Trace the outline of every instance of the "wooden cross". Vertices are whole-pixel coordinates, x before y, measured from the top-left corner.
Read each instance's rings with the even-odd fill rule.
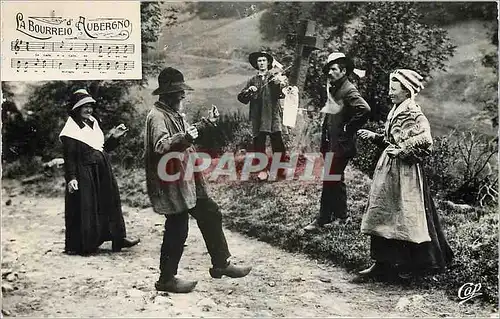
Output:
[[[304,91],[305,80],[309,66],[309,55],[315,50],[321,49],[323,45],[323,39],[315,36],[315,21],[307,20],[301,20],[299,25],[297,34],[292,34],[288,35],[287,43],[295,42],[296,46],[295,56],[289,80],[290,85],[298,87],[300,92]],[[299,103],[299,105],[305,105],[305,103]]]

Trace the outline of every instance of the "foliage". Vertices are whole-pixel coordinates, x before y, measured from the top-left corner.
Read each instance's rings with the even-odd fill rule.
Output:
[[[498,213],[494,210],[482,210],[473,208],[462,210],[456,208],[448,202],[439,202],[438,207],[440,214],[446,233],[448,241],[454,252],[454,259],[448,272],[441,276],[440,281],[444,288],[454,295],[463,284],[468,282],[481,283],[482,287],[481,291],[483,299],[493,302],[497,300],[498,288]]]
[[[260,26],[261,33],[266,40],[282,40],[286,38],[288,34],[292,34],[296,32],[300,20],[307,19],[313,19],[318,24],[316,28],[322,35],[325,39],[329,40],[333,37],[341,37],[346,31],[346,26],[349,21],[354,18],[363,4],[354,2],[277,2],[272,4],[271,8],[261,17]]]
[[[244,148],[245,149],[251,144],[252,138],[248,117],[239,112],[227,114],[221,115],[216,127],[207,126],[196,141],[197,151],[208,153],[213,156],[217,156],[227,151],[230,152],[236,152],[240,149]],[[198,112],[193,118],[196,123],[201,117],[201,116]]]
[[[360,84],[360,89],[372,109],[372,118],[376,120],[385,119],[388,111],[387,102],[389,73],[398,68],[406,68],[415,70],[424,77],[428,77],[431,71],[444,69],[444,62],[453,54],[455,47],[450,43],[445,30],[420,23],[422,17],[415,8],[415,3],[399,2],[384,2],[365,5],[364,13],[361,17],[361,27],[356,31],[348,51],[349,55],[356,58],[360,61],[359,66],[366,70],[366,76]]]
[[[422,14],[423,18],[422,22],[429,24],[434,24],[443,26],[458,22],[474,19],[488,21],[496,21],[497,17],[497,2],[417,2],[417,9]]]
[[[440,197],[457,202],[482,206],[492,206],[497,205],[498,169],[498,164],[495,157],[498,151],[498,139],[488,137],[475,132],[460,132],[454,131],[448,135],[434,138],[433,152],[424,160],[424,166],[430,189]],[[383,149],[368,141],[358,139],[357,144],[358,155],[352,159],[351,164],[372,178],[378,160]],[[367,124],[365,128],[379,133],[383,133],[383,126],[372,122]]]
[[[498,149],[498,142],[497,138],[491,138],[479,134],[475,132],[452,132],[450,135],[436,138],[434,144],[434,150],[432,154],[426,162],[426,171],[431,189],[442,194],[447,199],[459,202],[476,205],[481,204],[485,205],[487,202],[481,200],[488,190],[497,188],[498,176],[498,165],[495,159]],[[491,202],[491,197],[489,204],[494,205],[498,203],[495,197]]]
[[[486,54],[481,61],[483,65],[490,68],[498,75],[498,23],[493,23],[492,28],[489,33],[491,43],[495,46],[495,50]],[[494,128],[498,127],[498,95],[496,95],[496,99],[484,101],[484,110],[491,122]],[[488,85],[494,86],[496,92],[498,83],[495,82]]]
[[[346,33],[348,18],[335,25],[344,24],[343,29],[333,28],[327,23],[333,23],[332,19],[317,13],[315,4],[311,3],[296,5],[281,3],[274,4],[276,19],[286,21],[278,25],[283,25],[283,33],[289,32],[293,28],[298,20],[315,14],[314,18],[329,34],[320,34],[326,41],[326,50],[314,53],[310,58],[310,66],[305,85],[305,94],[311,98],[311,103],[318,109],[324,101],[326,79],[322,69],[329,52],[336,50],[342,51],[353,58],[357,67],[366,70],[366,77],[358,81],[354,75],[353,80],[357,82],[361,93],[372,109],[371,118],[376,121],[385,119],[388,109],[388,101],[387,97],[389,73],[399,67],[409,68],[418,71],[423,77],[428,77],[431,71],[444,68],[444,61],[453,54],[454,48],[447,36],[445,31],[439,28],[420,23],[422,17],[416,9],[415,3],[401,2],[383,2],[381,3],[366,3],[359,7],[355,4],[341,3],[333,3],[329,5],[354,5],[344,10],[348,12],[355,12],[360,15],[358,26]],[[273,52],[285,66],[291,65],[294,54],[294,44],[289,42]],[[261,28],[266,28],[261,20]]]
[[[349,162],[358,169],[372,178],[378,161],[383,151],[383,148],[379,146],[368,140],[365,140],[358,138],[356,142],[357,155]],[[364,127],[364,128],[377,133],[383,133],[383,123],[369,122]]]

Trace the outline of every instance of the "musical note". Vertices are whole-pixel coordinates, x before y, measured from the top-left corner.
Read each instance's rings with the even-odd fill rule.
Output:
[[[61,46],[60,44],[59,49],[61,49],[61,51],[64,46],[64,41],[61,41]]]
[[[75,64],[75,69],[78,70],[79,68],[79,64],[77,61]]]
[[[26,51],[29,51],[29,42],[26,42]]]
[[[29,65],[28,61],[26,61],[25,64],[25,69],[27,69]]]
[[[109,71],[110,67],[110,62],[107,62],[107,68]]]
[[[60,69],[63,63],[61,62],[60,61],[58,66],[59,68]]]
[[[35,67],[37,67],[39,62],[39,59],[37,58],[35,63],[34,64]]]
[[[119,47],[117,44],[115,50],[117,51],[114,53],[118,53],[119,51]]]
[[[19,69],[21,65],[21,61],[19,59],[17,62],[17,69]]]
[[[42,66],[45,70],[46,64],[46,60],[43,60],[42,62]]]
[[[88,43],[85,43],[85,49],[84,47],[83,51],[86,52],[88,48]]]
[[[127,53],[128,47],[128,45],[125,45],[124,48],[124,53]]]
[[[122,69],[126,70],[127,66],[127,65],[126,61],[124,64],[124,68]]]
[[[88,61],[86,58],[84,61],[83,67],[86,68]]]
[[[98,52],[101,53],[102,53],[103,46],[101,45],[100,44]]]

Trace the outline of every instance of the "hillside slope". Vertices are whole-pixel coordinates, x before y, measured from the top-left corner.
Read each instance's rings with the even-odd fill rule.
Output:
[[[246,62],[247,54],[264,46],[274,47],[279,44],[262,41],[259,31],[259,19],[263,12],[241,19],[201,20],[195,17],[164,31],[162,38],[159,40],[158,47],[168,46],[165,50],[165,65],[175,65],[187,74],[186,78],[198,90],[190,94],[192,101],[204,105],[214,104],[221,105],[224,110],[229,112],[244,108],[235,100],[235,95],[245,83],[245,79],[255,71]],[[483,22],[471,21],[457,24],[447,27],[450,37],[457,47],[455,56],[448,61],[446,70],[435,72],[418,99],[431,123],[434,135],[442,135],[457,127],[464,129],[476,128],[488,134],[495,134],[489,122],[481,118],[484,102],[496,99],[497,92],[496,77],[492,69],[483,67],[480,60],[487,52],[493,52],[497,49],[489,41],[488,28]],[[193,55],[214,58],[223,58],[219,62],[193,58]]]

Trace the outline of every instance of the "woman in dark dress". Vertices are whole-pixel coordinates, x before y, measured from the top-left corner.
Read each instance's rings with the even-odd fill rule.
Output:
[[[361,277],[396,274],[404,280],[415,274],[442,271],[452,260],[453,254],[442,229],[439,220],[423,169],[423,161],[431,152],[433,143],[431,135],[429,122],[413,98],[423,87],[421,82],[423,78],[416,72],[406,69],[399,69],[390,74],[390,88],[389,93],[393,106],[387,118],[384,135],[365,130],[359,130],[359,136],[385,146],[385,150],[378,161],[371,186],[367,208],[362,220],[361,232],[371,236],[371,256],[376,262],[369,268],[359,273]]]
[[[65,178],[67,185],[65,195],[65,253],[72,254],[86,255],[96,252],[98,247],[105,241],[112,241],[112,251],[117,252],[123,248],[135,246],[140,241],[127,239],[118,187],[106,152],[110,151],[118,145],[118,140],[127,130],[123,124],[112,129],[106,140],[96,118],[91,115],[96,101],[83,88],[73,93],[69,113],[69,117],[60,135],[60,139],[63,144],[64,155]]]

